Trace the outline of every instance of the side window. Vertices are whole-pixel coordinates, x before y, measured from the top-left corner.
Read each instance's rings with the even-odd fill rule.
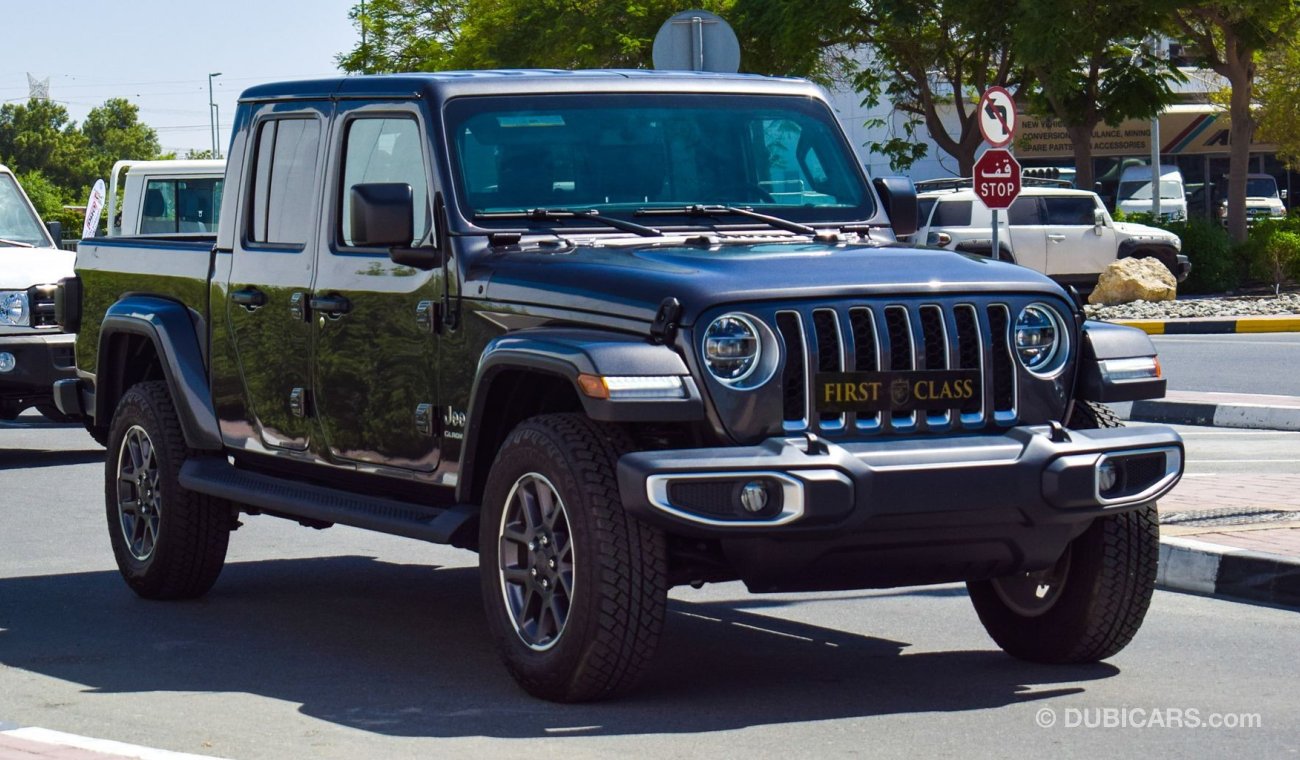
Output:
[[[248,237],[251,242],[285,245],[306,245],[316,218],[313,189],[316,170],[321,127],[319,120],[296,118],[264,122],[260,129],[254,160],[254,183],[249,201],[251,211]]]
[[[1013,202],[1008,211],[1008,224],[1014,226],[1034,226],[1043,224],[1040,213],[1040,209],[1037,196],[1022,196]]]
[[[1045,197],[1047,224],[1052,225],[1079,226],[1081,225],[1093,226],[1096,204],[1091,196]]]
[[[351,190],[354,185],[367,183],[406,183],[412,188],[414,212],[414,244],[423,240],[429,231],[429,183],[422,154],[422,143],[416,119],[404,117],[358,118],[348,123],[345,139],[343,178],[341,189],[339,241],[345,246],[354,246],[351,224]]]
[[[150,180],[146,184],[139,225],[139,233],[146,234],[172,233],[176,231],[176,200],[175,196],[176,184],[175,180]]]
[[[927,226],[930,214],[936,204],[935,198],[923,198],[918,200],[918,222],[920,227]]]
[[[934,217],[931,224],[936,227],[967,227],[971,225],[972,217],[972,201],[941,200],[935,205]]]

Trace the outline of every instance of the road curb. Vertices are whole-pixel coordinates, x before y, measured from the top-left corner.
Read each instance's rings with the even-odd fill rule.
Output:
[[[1205,426],[1292,431],[1300,431],[1300,408],[1237,403],[1220,403],[1161,400],[1142,400],[1133,402],[1128,418],[1136,421]]]
[[[1184,537],[1161,538],[1159,569],[1156,584],[1158,588],[1300,608],[1300,559],[1235,548]]]
[[[1262,316],[1227,319],[1208,319],[1196,318],[1192,319],[1114,320],[1113,324],[1134,327],[1152,335],[1183,335],[1252,333],[1300,332],[1300,317],[1276,316]]]

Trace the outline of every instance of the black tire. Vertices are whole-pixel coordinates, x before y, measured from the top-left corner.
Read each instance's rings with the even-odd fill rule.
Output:
[[[213,586],[223,567],[233,520],[230,503],[182,488],[177,480],[182,463],[190,456],[165,382],[144,382],[131,387],[118,403],[109,431],[105,473],[106,514],[113,551],[122,577],[137,594],[148,599],[181,599],[201,596]]]
[[[1082,430],[1087,429],[1115,428],[1124,427],[1124,423],[1111,407],[1101,403],[1089,401],[1076,401],[1067,424],[1069,428]]]
[[[480,570],[482,595],[490,633],[510,673],[525,690],[538,698],[561,702],[579,702],[612,697],[633,686],[653,658],[665,615],[667,596],[666,550],[662,533],[624,514],[615,475],[616,459],[630,444],[619,431],[576,414],[554,414],[531,418],[514,429],[500,448],[487,485],[480,528]],[[540,519],[507,522],[506,517],[524,519],[521,504],[543,502],[543,491],[549,486],[550,513],[539,507]],[[534,601],[537,606],[535,625],[530,624]]]
[[[53,404],[39,404],[35,408],[40,414],[50,421],[58,423],[68,423],[75,420],[59,411]]]
[[[1042,663],[1081,663],[1101,661],[1119,652],[1133,639],[1142,624],[1154,591],[1159,557],[1159,525],[1155,503],[1131,511],[1095,519],[1085,532],[1072,541],[1056,565],[1042,572],[968,583],[970,598],[986,631],[1003,650],[1017,658]],[[1120,427],[1124,425],[1109,407],[1091,402],[1077,402],[1069,426],[1076,429]]]

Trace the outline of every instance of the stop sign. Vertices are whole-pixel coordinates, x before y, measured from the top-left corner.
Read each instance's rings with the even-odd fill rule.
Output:
[[[1020,193],[1022,186],[1022,168],[1013,155],[1005,149],[989,149],[975,163],[973,180],[975,193],[990,210],[1006,210]]]

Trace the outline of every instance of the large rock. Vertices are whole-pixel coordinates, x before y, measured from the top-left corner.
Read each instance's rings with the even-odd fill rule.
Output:
[[[1108,265],[1101,275],[1098,284],[1087,300],[1090,304],[1113,305],[1141,301],[1167,301],[1175,299],[1177,282],[1171,272],[1155,257],[1120,259]]]

